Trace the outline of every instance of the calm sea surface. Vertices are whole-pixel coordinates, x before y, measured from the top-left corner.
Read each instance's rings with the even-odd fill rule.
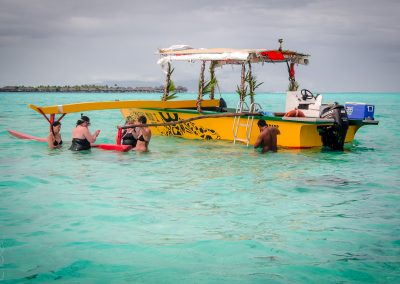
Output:
[[[121,153],[93,149],[88,153],[73,153],[67,150],[71,131],[80,114],[69,114],[63,120],[62,133],[65,146],[60,150],[49,150],[44,143],[16,139],[5,131],[11,129],[42,137],[48,134],[48,125],[42,116],[27,107],[30,102],[36,105],[55,105],[75,102],[123,99],[158,99],[160,94],[88,94],[0,93],[0,279],[8,283],[43,283],[56,281],[62,283],[354,283],[400,283],[400,131],[399,116],[400,94],[373,94],[345,93],[324,95],[324,102],[368,102],[376,105],[375,115],[380,124],[361,128],[352,144],[346,146],[345,152],[333,152],[319,149],[299,150],[281,150],[277,153],[262,155],[250,148],[221,141],[195,141],[169,137],[153,137],[149,153]],[[92,120],[91,130],[102,129],[98,143],[113,143],[117,125],[124,123],[119,110],[85,112]],[[284,111],[284,94],[258,94],[257,99],[267,111]],[[236,106],[237,96],[225,94],[229,106]],[[191,99],[194,95],[180,95],[179,99]]]

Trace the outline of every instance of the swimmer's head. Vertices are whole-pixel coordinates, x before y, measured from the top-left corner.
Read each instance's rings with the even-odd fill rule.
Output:
[[[142,117],[141,115],[138,119],[138,123],[139,122],[143,124],[146,124],[147,120],[147,118],[146,117],[142,115]]]
[[[81,125],[86,122],[88,126],[89,124],[90,126],[90,121],[89,117],[85,116],[81,114],[81,118],[77,121],[76,125],[79,126],[77,125]]]
[[[257,123],[258,127],[262,127],[267,126],[267,125],[264,119],[260,119]]]

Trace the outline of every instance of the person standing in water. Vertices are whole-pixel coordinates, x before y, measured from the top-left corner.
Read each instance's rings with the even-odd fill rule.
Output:
[[[148,147],[151,137],[151,130],[149,129],[150,128],[146,126],[144,127],[138,127],[139,129],[137,133],[138,137],[136,147],[132,150],[144,152],[147,151],[148,151]],[[147,122],[147,118],[143,115],[138,118],[139,125],[148,123]]]
[[[94,134],[92,135],[87,127],[90,126],[90,121],[89,117],[85,116],[81,116],[81,119],[77,121],[76,126],[73,130],[72,133],[72,143],[70,148],[69,149],[73,151],[76,151],[87,150],[91,148],[91,143],[94,143],[100,132],[100,130],[96,130]]]
[[[131,145],[133,148],[136,147],[137,141],[138,136],[134,127],[125,129],[124,130],[122,133],[122,145]],[[128,120],[125,125],[126,126],[130,126],[135,124],[134,120]]]
[[[61,148],[63,142],[62,141],[61,135],[60,133],[61,127],[61,123],[58,121],[56,121],[51,124],[51,130],[47,138],[47,142],[50,149]]]
[[[262,149],[262,153],[267,153],[265,152],[271,151],[276,152],[277,150],[277,137],[280,133],[279,129],[275,127],[268,127],[265,121],[266,120],[260,119],[257,124],[259,128],[260,132],[260,133],[254,145],[254,149],[261,147]]]

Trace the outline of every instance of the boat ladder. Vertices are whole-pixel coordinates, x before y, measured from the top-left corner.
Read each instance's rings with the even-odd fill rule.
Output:
[[[253,124],[254,118],[254,116],[248,116],[245,118],[240,117],[242,116],[235,116],[234,119],[232,129],[234,140],[233,138],[233,143],[236,144],[236,141],[242,142],[248,146],[250,142]],[[261,106],[257,103],[252,103],[249,108],[247,103],[243,101],[239,101],[237,105],[236,112],[237,113],[250,113],[261,112],[262,110]],[[239,128],[245,128],[245,137],[238,137],[239,132]]]

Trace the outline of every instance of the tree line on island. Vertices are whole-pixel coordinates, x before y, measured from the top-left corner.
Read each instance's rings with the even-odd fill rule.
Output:
[[[31,87],[33,86],[6,86],[0,88],[0,92],[83,92],[94,93],[101,92],[99,93],[116,92],[126,92],[149,93],[163,93],[165,86],[151,87],[123,87],[115,85],[114,86],[102,85],[85,85],[63,86],[46,86],[40,85],[42,86]],[[188,91],[186,87],[180,86],[175,87],[175,92],[180,93],[184,93]]]

